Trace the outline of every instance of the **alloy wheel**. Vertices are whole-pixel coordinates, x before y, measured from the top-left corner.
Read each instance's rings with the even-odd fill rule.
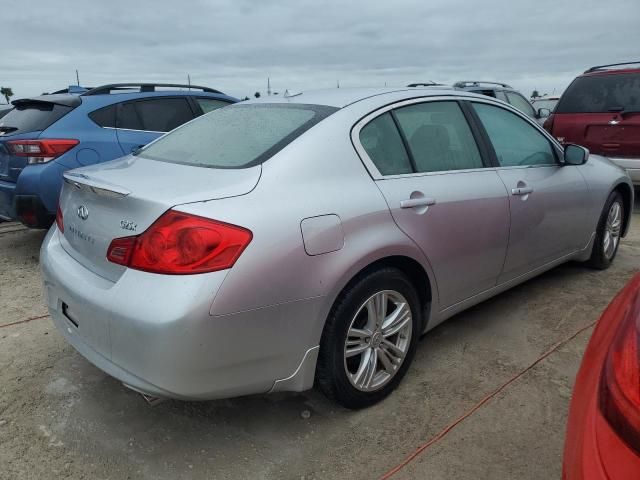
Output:
[[[368,392],[378,390],[390,381],[398,371],[406,356],[410,346],[412,331],[412,313],[408,302],[398,291],[384,290],[373,295],[364,302],[357,311],[350,324],[344,348],[344,367],[350,383],[358,390]]]
[[[608,213],[604,231],[603,242],[603,251],[606,258],[610,260],[614,255],[619,242],[622,222],[622,208],[620,202],[614,201],[611,206]]]

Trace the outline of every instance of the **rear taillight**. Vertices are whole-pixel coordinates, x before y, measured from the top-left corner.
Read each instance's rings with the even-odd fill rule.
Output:
[[[7,141],[6,144],[12,154],[16,156],[27,157],[28,164],[36,164],[49,162],[68,151],[72,148],[79,144],[79,140],[75,139],[40,139],[38,140],[15,140]]]
[[[64,233],[64,226],[63,217],[60,205],[58,205],[56,215],[56,224],[61,233]]]
[[[620,325],[608,352],[601,378],[600,385],[599,400],[601,412],[615,432],[632,448],[640,453],[640,291],[635,296],[626,311],[624,320]]]
[[[543,123],[543,127],[548,133],[552,134],[554,118],[554,114],[550,114]]]
[[[108,248],[107,260],[134,269],[163,274],[192,274],[210,272],[231,268],[252,239],[252,234],[249,230],[236,226],[185,213],[169,210],[140,235],[114,239]]]

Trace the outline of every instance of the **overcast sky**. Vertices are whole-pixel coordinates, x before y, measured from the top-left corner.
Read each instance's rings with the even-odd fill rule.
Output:
[[[563,90],[576,75],[591,65],[640,59],[640,0],[534,0],[415,0],[359,1],[285,0],[277,1],[233,0],[155,1],[125,0],[22,0],[11,3],[0,19],[0,85],[12,87],[17,98],[60,89],[75,82],[75,68],[79,69],[81,85],[94,86],[106,83],[133,81],[186,82],[188,72],[193,83],[210,86],[236,96],[252,95],[256,91],[265,92],[267,76],[276,91],[334,87],[339,79],[340,86],[400,86],[412,82],[431,80],[449,84],[457,80],[497,80],[507,82],[528,95],[536,88],[541,93]]]

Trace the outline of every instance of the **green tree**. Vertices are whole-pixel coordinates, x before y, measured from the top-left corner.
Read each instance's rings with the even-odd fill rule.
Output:
[[[536,90],[534,90],[531,95],[531,98],[536,99],[534,98],[539,98],[540,96],[538,91]]]
[[[9,103],[11,97],[15,95],[10,87],[0,87],[0,95],[4,96],[6,100],[7,103]]]

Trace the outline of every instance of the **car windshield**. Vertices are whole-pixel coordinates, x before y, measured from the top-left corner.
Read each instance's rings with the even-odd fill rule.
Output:
[[[640,110],[640,73],[625,73],[621,74],[596,75],[579,77],[571,84],[563,95],[556,109],[556,113],[599,113],[624,110]]]
[[[262,163],[279,151],[311,127],[338,109],[333,107],[301,104],[238,104],[216,110],[182,126],[141,150],[138,156],[155,160],[213,168],[245,168]]]

